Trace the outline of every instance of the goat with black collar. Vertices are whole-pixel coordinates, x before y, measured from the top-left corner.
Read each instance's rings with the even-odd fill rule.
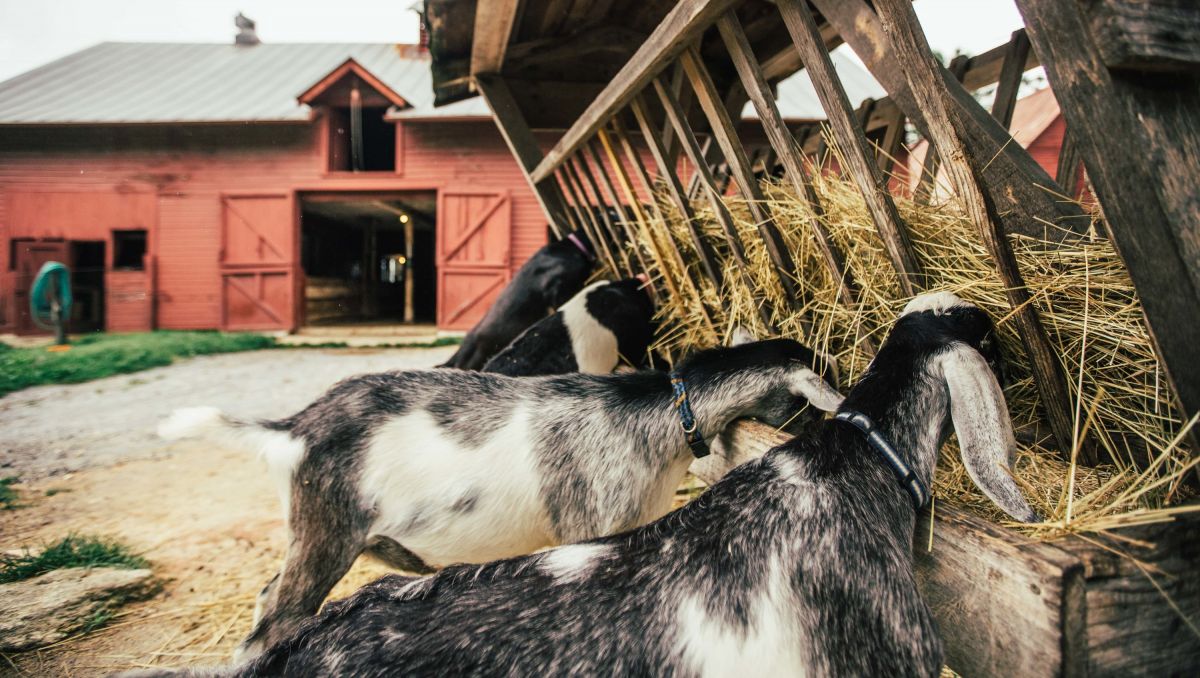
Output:
[[[258,659],[228,671],[236,676],[309,675],[741,675],[937,676],[944,657],[934,621],[919,593],[912,566],[912,537],[922,490],[930,488],[939,450],[954,425],[970,476],[1003,510],[1023,522],[1037,519],[1008,473],[1015,444],[997,373],[992,322],[980,310],[947,293],[918,297],[909,305],[860,382],[838,410],[873,431],[874,442],[854,423],[828,420],[815,436],[799,437],[738,468],[694,502],[656,522],[627,533],[480,566],[457,566],[425,578],[389,576],[334,604]],[[901,482],[911,468],[917,482]],[[879,444],[896,452],[890,461]]]
[[[468,332],[459,348],[442,367],[477,370],[525,330],[576,294],[584,285],[594,266],[595,258],[590,241],[580,232],[572,232],[562,239],[543,246],[526,261],[492,304],[482,319]]]
[[[664,515],[695,453],[735,418],[753,416],[779,426],[807,403],[831,412],[843,398],[813,371],[814,353],[795,341],[778,339],[700,352],[680,365],[671,378],[658,371],[605,375],[577,374],[524,378],[457,370],[391,372],[347,378],[298,414],[280,421],[251,424],[227,418],[213,407],[179,410],[158,429],[164,438],[201,437],[258,450],[265,457],[279,488],[288,522],[289,546],[282,572],[263,589],[255,627],[241,649],[253,655],[288,635],[315,610],[364,549],[403,570],[421,572],[457,563],[476,563],[528,553],[544,546],[579,541],[636,527]]]
[[[595,374],[612,373],[623,357],[629,365],[641,365],[653,336],[654,304],[645,288],[646,279],[641,277],[615,281],[600,281],[586,287],[550,316],[539,321],[524,332],[485,365],[482,371],[515,376],[533,376],[581,372]]]

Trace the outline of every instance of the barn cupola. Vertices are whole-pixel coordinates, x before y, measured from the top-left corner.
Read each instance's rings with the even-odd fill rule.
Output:
[[[399,109],[409,108],[409,103],[380,79],[351,57],[325,76],[297,98],[300,103],[308,105],[321,116],[327,128],[327,170],[331,172],[353,172],[394,171],[396,163],[396,135],[395,124],[385,118],[390,106]]]
[[[235,16],[235,25],[239,31],[235,37],[235,45],[240,46],[253,46],[262,43],[256,33],[256,23],[240,12]]]

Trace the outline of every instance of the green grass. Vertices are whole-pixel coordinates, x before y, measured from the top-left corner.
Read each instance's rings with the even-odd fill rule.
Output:
[[[17,499],[18,501],[18,491],[10,486],[20,481],[18,477],[7,477],[0,480],[0,509],[7,510],[18,508]]]
[[[29,552],[16,556],[0,556],[0,583],[8,583],[31,578],[54,570],[78,567],[109,567],[136,569],[147,567],[149,562],[133,553],[127,546],[112,540],[90,536],[70,535],[56,543],[49,545],[41,552],[35,555]]]
[[[176,358],[277,347],[276,340],[271,337],[246,333],[224,333],[213,331],[158,331],[146,333],[126,334],[93,334],[74,340],[69,351],[49,352],[45,347],[31,348],[13,348],[1,343],[0,354],[0,396],[35,385],[83,382],[119,374],[125,374],[170,364]]]

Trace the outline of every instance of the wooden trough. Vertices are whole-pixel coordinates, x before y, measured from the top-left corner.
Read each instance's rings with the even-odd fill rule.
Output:
[[[1080,162],[1105,216],[1106,235],[1123,260],[1136,289],[1181,421],[1200,413],[1200,174],[1200,5],[1182,0],[1016,0],[1027,25],[1006,45],[943,67],[930,51],[909,0],[613,0],[582,4],[556,0],[426,0],[437,100],[443,104],[481,93],[556,234],[579,228],[590,236],[612,274],[625,276],[673,265],[683,276],[658,280],[656,298],[693,295],[701,283],[747,286],[764,326],[774,330],[775,310],[747,274],[745,237],[761,237],[787,312],[804,313],[802,280],[757,181],[764,170],[780,174],[816,215],[823,212],[805,158],[825,144],[821,126],[789,129],[774,100],[774,84],[803,67],[808,71],[829,121],[825,129],[840,149],[839,163],[858,188],[904,296],[920,293],[928,282],[891,194],[886,173],[910,123],[929,143],[916,197],[922,199],[940,168],[993,263],[1034,378],[1051,448],[1072,450],[1075,419],[1067,377],[1014,258],[1008,235],[1021,234],[1051,240],[1085,232],[1092,220],[1070,199]],[[1041,543],[958,510],[940,507],[919,521],[913,547],[924,595],[938,617],[950,667],[965,675],[1197,675],[1200,671],[1200,520],[1190,519]],[[1007,131],[1023,72],[1043,65],[1067,123],[1068,137],[1056,177],[1049,177]],[[828,51],[844,43],[852,48],[890,96],[854,109],[839,80]],[[731,458],[715,456],[693,466],[708,481],[781,441],[771,430],[741,423],[731,432]],[[854,307],[863,290],[845,268],[845,257],[818,219],[807,225],[844,306]],[[665,223],[655,192],[662,191],[687,223],[686,247],[643,237]],[[722,233],[726,263],[696,225],[693,198],[705,199]],[[766,136],[752,149],[739,137],[735,119],[747,101],[753,104]],[[757,232],[740,234],[723,198],[730,191],[745,201]],[[983,109],[971,92],[990,83],[998,86],[991,111]],[[552,147],[540,145],[534,129],[561,131]],[[1090,464],[1103,461],[1099,449],[1083,448],[1079,459]],[[1188,447],[1200,451],[1194,432]]]

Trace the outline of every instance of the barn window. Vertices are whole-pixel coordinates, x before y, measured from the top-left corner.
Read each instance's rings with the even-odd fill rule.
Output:
[[[329,171],[394,171],[396,166],[396,126],[384,118],[387,107],[363,107],[359,108],[353,107],[335,107],[330,109]]]
[[[143,229],[135,229],[131,230],[113,230],[113,268],[120,270],[144,270],[144,260],[147,248],[147,231]]]

